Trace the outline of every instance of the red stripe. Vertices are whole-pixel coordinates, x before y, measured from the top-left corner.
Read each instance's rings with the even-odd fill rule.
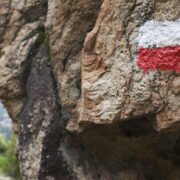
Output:
[[[169,46],[168,47],[160,48],[145,48],[141,47],[139,50],[139,58],[137,63],[140,68],[144,69],[144,75],[149,71],[153,70],[154,71],[157,69],[161,70],[172,71],[180,72],[180,46],[174,46],[176,47]]]

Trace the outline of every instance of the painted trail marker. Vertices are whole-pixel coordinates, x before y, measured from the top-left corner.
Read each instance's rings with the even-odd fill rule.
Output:
[[[136,38],[138,45],[139,53],[139,57],[137,63],[140,68],[144,69],[144,75],[149,71],[158,69],[160,70],[173,71],[180,72],[180,19],[179,19],[175,21],[171,21],[159,22],[153,20],[147,21],[144,25],[140,27],[137,39]]]

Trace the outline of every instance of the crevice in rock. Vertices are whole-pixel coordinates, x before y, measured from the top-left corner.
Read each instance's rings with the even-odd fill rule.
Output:
[[[71,53],[70,51],[65,58],[64,58],[62,63],[63,65],[62,72],[64,72],[65,71],[67,62],[69,57]]]
[[[22,13],[24,20],[25,18],[26,23],[31,23],[36,21],[40,19],[39,18],[45,15],[46,15],[48,8],[48,1],[46,0],[43,3],[43,1],[36,4],[34,6],[26,7],[23,9],[18,11],[21,13]]]
[[[150,123],[149,123],[147,118],[143,117],[144,118],[139,118],[126,121],[121,124],[121,127],[124,134],[129,137],[135,137],[151,135],[155,134],[155,130],[152,127]]]
[[[50,126],[47,132],[45,131],[46,134],[43,140],[43,148],[41,160],[41,166],[39,174],[39,178],[40,180],[44,180],[48,179],[52,177],[56,179],[65,179],[63,180],[69,179],[67,180],[72,179],[70,172],[66,169],[69,169],[64,160],[61,151],[58,150],[64,134],[64,125],[62,119],[61,110],[61,106],[59,102],[58,103],[57,89],[55,80],[53,76],[52,69],[51,70],[50,74],[52,81],[53,95],[55,106],[53,109],[53,116],[50,123]]]
[[[47,61],[49,57],[47,57],[48,51],[47,45],[43,45],[41,44],[35,57],[33,58],[29,76],[28,77],[26,85],[27,94],[25,106],[21,114],[22,126],[20,130],[19,139],[20,149],[19,156],[21,160],[21,166],[25,165],[27,159],[23,157],[30,156],[32,160],[36,157],[36,161],[40,161],[36,170],[33,175],[29,174],[28,176],[36,179],[45,180],[49,178],[49,177],[57,179],[70,179],[71,176],[66,167],[61,154],[58,150],[61,138],[63,137],[63,129],[62,120],[59,107],[57,105],[56,97],[54,93],[54,88],[52,76],[52,70]],[[33,142],[34,146],[30,147]],[[31,151],[28,150],[32,147]],[[31,161],[29,159],[29,164]]]
[[[89,8],[83,1],[75,2],[77,1],[70,2],[72,1],[62,1],[62,9],[64,17],[63,21],[62,30],[60,37],[57,38],[60,39],[66,39],[66,45],[65,43],[66,48],[61,57],[62,59],[55,63],[54,64],[54,60],[52,60],[53,68],[57,63],[62,62],[62,73],[66,73],[70,70],[66,69],[68,63],[69,64],[70,64],[69,60],[70,60],[81,52],[83,47],[84,41],[86,37],[86,34],[92,30],[96,22],[97,17],[103,0],[99,0],[101,1],[88,1],[87,4],[89,4]],[[67,24],[70,23],[72,27],[70,27],[70,29],[71,33],[67,37],[62,36],[63,32],[66,31],[66,24]],[[79,6],[82,6],[82,11],[79,17],[77,15],[77,8],[79,3]],[[54,42],[51,38],[51,49],[54,49]],[[80,85],[75,84],[76,86],[79,90],[80,93],[82,88],[78,86]],[[83,10],[83,6],[84,4],[85,8]],[[72,4],[74,4],[75,3],[74,7]],[[69,14],[68,16],[65,14]],[[79,77],[81,77],[80,74]],[[81,74],[81,69],[80,72]],[[55,74],[56,76],[56,71]]]
[[[175,156],[173,160],[174,163],[180,167],[180,137],[178,137],[178,138],[175,142],[174,149],[173,147],[173,151],[175,155]]]
[[[96,168],[95,172],[96,172],[95,180],[99,177],[103,178],[103,175],[100,169],[104,169],[103,172],[108,174],[105,175],[112,178],[111,179],[121,172],[129,172],[130,175],[133,171],[137,180],[157,180],[162,179],[167,180],[171,180],[174,174],[178,170],[179,158],[179,137],[179,132],[166,133],[166,132],[158,133],[160,132],[155,132],[145,117],[141,117],[143,118],[129,120],[124,122],[112,125],[92,125],[88,127],[81,133],[70,137],[75,143],[77,147],[81,147],[81,151],[79,149],[79,162],[80,162],[79,166],[86,167],[83,163],[83,159],[85,159],[92,165]],[[73,148],[73,143],[71,147]],[[168,140],[170,137],[170,141]],[[85,153],[80,152],[82,151]]]
[[[45,33],[44,27],[42,27],[37,30],[31,33],[33,34],[25,38],[29,38],[28,39],[36,35],[37,33],[38,35],[38,37],[35,43],[32,47],[30,51],[28,52],[30,52],[27,56],[27,62],[26,67],[23,74],[23,81],[25,85],[26,88],[26,83],[29,75],[30,73],[32,61],[33,59],[36,55],[39,50],[41,45],[43,42],[43,40],[41,36],[40,32]],[[27,91],[24,92],[27,93]]]

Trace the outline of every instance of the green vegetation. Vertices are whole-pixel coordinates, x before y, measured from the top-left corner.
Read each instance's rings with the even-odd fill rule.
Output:
[[[38,36],[39,34],[38,38],[38,42],[40,45],[44,45],[43,44],[48,46],[49,44],[49,37],[47,33],[46,35],[46,33],[42,31],[38,31]]]
[[[6,140],[1,134],[0,136],[0,174],[5,175],[12,177],[17,180],[21,180],[20,172],[18,162],[16,156],[14,154],[15,143],[14,136],[12,136],[10,140]]]

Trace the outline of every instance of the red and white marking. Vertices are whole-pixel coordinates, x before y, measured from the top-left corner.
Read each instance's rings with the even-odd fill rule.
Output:
[[[175,21],[171,21],[159,22],[153,20],[149,21],[148,21],[141,27],[140,27],[137,39],[138,46],[139,52],[139,57],[137,63],[140,68],[144,69],[144,74],[148,71],[159,69],[160,70],[168,70],[173,71],[180,72],[180,19],[179,19]]]

